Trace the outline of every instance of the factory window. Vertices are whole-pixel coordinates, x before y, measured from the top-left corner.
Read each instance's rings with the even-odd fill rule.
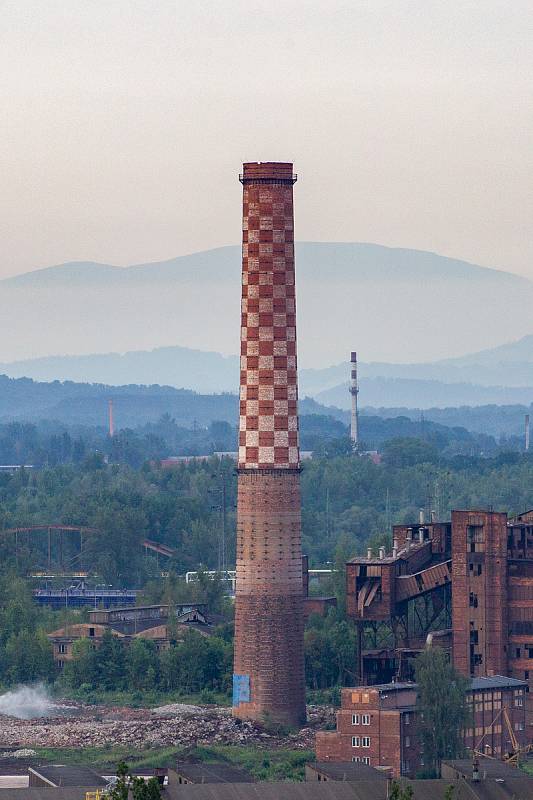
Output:
[[[352,762],[354,763],[358,763],[359,761],[359,757],[355,756],[352,757]]]
[[[58,647],[58,652],[62,654],[66,653],[67,652],[66,645],[64,644],[59,644]]]
[[[528,645],[527,647],[528,651],[528,656],[529,658],[533,658],[533,646]]]
[[[356,736],[353,736],[352,739],[352,747],[360,747],[360,737]]]
[[[404,721],[405,725],[409,725],[410,723],[410,715],[409,713],[405,713],[404,717]]]
[[[58,666],[61,670],[64,666],[64,661],[60,660],[58,660],[57,663]]]
[[[515,700],[515,706],[518,707],[522,707],[523,705],[523,698],[521,697],[516,697]]]
[[[406,748],[409,748],[410,746],[410,737],[408,736],[406,736],[404,742]]]
[[[370,765],[370,758],[368,757],[362,757],[361,760],[361,762],[367,765]]]
[[[89,637],[94,637],[95,635],[95,629],[94,627],[90,627],[89,630]]]
[[[364,748],[369,748],[370,746],[370,737],[366,736],[365,736],[361,738],[361,746]]]
[[[515,649],[515,656],[518,660],[520,658],[521,652],[520,648],[518,647],[516,648]]]
[[[362,722],[362,725],[370,725],[370,715],[366,714],[363,714],[361,718]]]
[[[360,719],[359,714],[353,714],[352,717],[352,725],[359,725],[360,721]]]
[[[483,551],[483,548],[476,545],[482,545],[484,542],[484,535],[483,526],[478,526],[472,525],[467,527],[467,540],[468,548],[470,552],[478,552]]]
[[[482,665],[483,661],[483,658],[481,654],[474,654],[473,660],[473,664],[474,666],[478,666]]]
[[[469,603],[470,607],[477,608],[478,606],[478,598],[476,593],[470,592],[469,597]]]

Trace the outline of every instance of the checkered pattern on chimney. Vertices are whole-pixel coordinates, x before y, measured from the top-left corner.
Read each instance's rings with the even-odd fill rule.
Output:
[[[243,164],[243,215],[240,402],[239,447],[239,468],[299,468],[298,426],[294,258],[293,183],[292,164]]]

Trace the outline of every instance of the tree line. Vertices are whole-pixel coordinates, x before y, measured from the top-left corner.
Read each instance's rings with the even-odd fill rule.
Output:
[[[219,566],[221,538],[224,530],[228,566],[234,562],[237,482],[234,462],[227,458],[178,465],[171,469],[160,469],[158,462],[146,461],[138,468],[122,463],[107,463],[102,454],[94,453],[75,463],[0,475],[0,575],[12,570],[23,576],[46,560],[46,542],[39,536],[2,537],[1,529],[41,524],[83,525],[97,531],[84,539],[83,564],[77,558],[75,537],[64,540],[63,558],[98,574],[106,582],[114,585],[142,587],[162,569],[180,574],[203,567],[214,570]],[[434,512],[440,520],[448,519],[452,508],[491,507],[513,513],[533,506],[533,454],[501,453],[491,458],[464,455],[445,458],[431,442],[415,439],[392,439],[382,447],[382,463],[338,451],[343,440],[331,440],[331,452],[304,463],[301,475],[303,550],[309,557],[311,566],[323,566],[332,561],[339,546],[350,556],[364,552],[367,546],[387,540],[393,523],[410,523],[418,518],[419,508]],[[175,552],[172,558],[158,562],[141,547],[145,537],[166,544]]]

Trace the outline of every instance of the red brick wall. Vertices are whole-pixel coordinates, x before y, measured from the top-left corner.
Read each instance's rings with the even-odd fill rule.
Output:
[[[465,675],[507,674],[507,540],[506,515],[501,513],[454,511],[452,515],[452,600],[453,656],[455,667]],[[468,540],[469,529],[479,531],[482,542],[471,544]],[[471,659],[471,642],[474,647],[474,659]],[[480,656],[480,663],[475,662],[475,655]]]
[[[301,515],[298,430],[293,211],[293,173],[291,163],[251,163],[243,165],[243,217],[239,457],[235,623],[235,675],[249,677],[250,699],[235,698],[234,714],[238,717],[271,720],[296,725],[305,721],[305,693],[303,639],[303,573],[301,543]]]
[[[369,758],[369,764],[374,767],[383,766],[391,767],[393,777],[399,777],[401,772],[401,755],[400,738],[401,712],[397,709],[380,709],[379,695],[377,691],[360,689],[342,690],[342,708],[337,713],[337,729],[336,733],[324,732],[317,733],[316,742],[316,756],[318,761],[338,761],[350,762],[354,758]],[[369,738],[369,746],[362,746],[365,738]],[[363,724],[363,716],[369,717],[368,724]],[[352,703],[352,697],[360,699]],[[354,725],[353,720],[354,714],[356,718]]]

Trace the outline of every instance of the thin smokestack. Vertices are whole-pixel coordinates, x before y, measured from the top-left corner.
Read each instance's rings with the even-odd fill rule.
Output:
[[[358,446],[359,442],[358,421],[358,394],[357,361],[357,352],[351,352],[351,371],[350,392],[352,400],[351,401],[351,428],[350,433],[352,444],[355,450]]]
[[[527,452],[529,451],[530,439],[530,416],[528,413],[525,417],[525,451]]]
[[[114,435],[114,428],[113,405],[113,400],[109,398],[108,403],[108,424],[109,436],[112,438]]]

